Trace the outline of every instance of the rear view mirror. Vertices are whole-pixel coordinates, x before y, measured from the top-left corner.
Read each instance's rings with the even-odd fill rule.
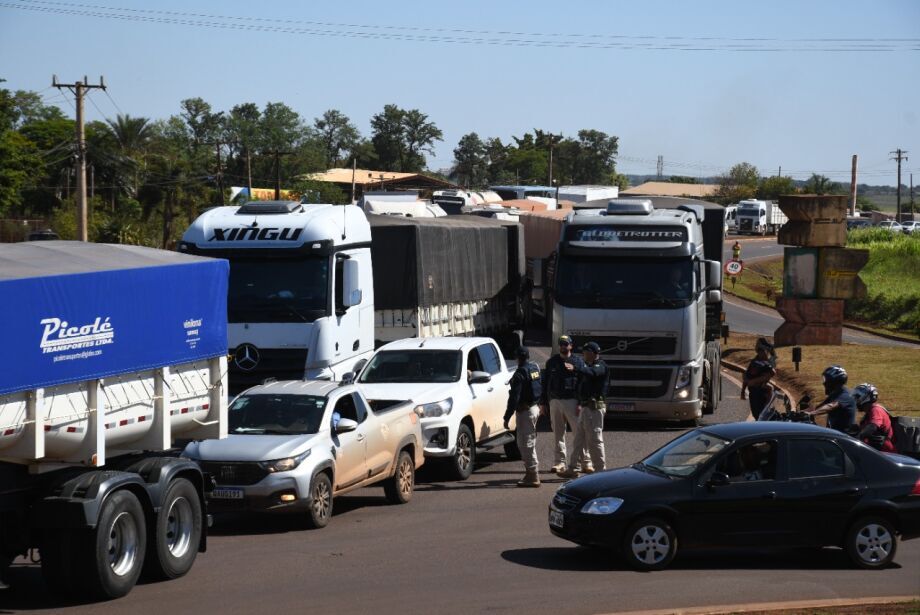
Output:
[[[489,373],[482,371],[472,371],[468,379],[470,384],[478,384],[487,383],[491,381],[491,376]]]
[[[727,474],[723,472],[715,471],[711,476],[706,485],[710,488],[729,485],[730,483],[730,478]]]
[[[340,418],[336,426],[335,431],[337,434],[340,433],[355,431],[358,425],[356,421],[351,419],[344,418]]]
[[[351,307],[361,303],[363,294],[360,287],[359,264],[357,260],[352,259],[344,260],[343,267],[343,302],[345,307]]]
[[[722,285],[722,270],[720,261],[707,260],[703,261],[705,265],[706,283],[705,290],[721,291]]]

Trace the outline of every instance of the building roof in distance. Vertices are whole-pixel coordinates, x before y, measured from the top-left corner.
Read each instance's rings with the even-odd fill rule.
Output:
[[[620,196],[638,196],[651,195],[662,196],[693,197],[697,198],[714,196],[720,187],[714,184],[696,184],[650,181],[637,186],[620,191]]]

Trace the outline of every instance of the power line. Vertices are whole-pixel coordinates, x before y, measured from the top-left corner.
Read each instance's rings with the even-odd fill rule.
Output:
[[[609,40],[613,35],[536,34],[537,38],[506,38],[510,36],[534,36],[533,33],[504,33],[499,31],[430,29],[402,27],[397,29],[407,31],[446,32],[438,35],[400,33],[395,27],[303,22],[274,19],[196,14],[171,11],[131,9],[94,5],[35,0],[27,4],[3,2],[0,7],[46,13],[140,22],[231,30],[331,37],[405,41],[410,42],[466,44],[519,47],[681,51],[808,52],[871,52],[920,51],[920,39],[733,39],[713,37],[686,38],[680,37],[623,37],[615,41]],[[344,28],[377,28],[378,31],[328,30],[328,26]],[[290,23],[302,23],[317,27],[293,27]],[[476,38],[481,34],[498,38]],[[608,40],[587,40],[602,37]]]

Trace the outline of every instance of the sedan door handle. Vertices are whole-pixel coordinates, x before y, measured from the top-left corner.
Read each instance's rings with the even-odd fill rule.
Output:
[[[852,487],[847,489],[843,492],[847,495],[856,495],[860,492],[860,488],[858,487]]]
[[[762,498],[765,499],[769,499],[771,500],[776,499],[776,493],[775,491],[771,491],[763,494]]]
[[[491,392],[495,389],[493,387],[489,387],[487,390],[487,392]]]
[[[365,440],[365,436],[363,434],[359,434],[356,438],[356,439],[358,442],[362,442]]]

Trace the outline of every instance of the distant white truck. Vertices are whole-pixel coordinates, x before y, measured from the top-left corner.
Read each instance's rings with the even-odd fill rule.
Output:
[[[561,201],[568,201],[578,204],[590,201],[602,199],[615,199],[619,197],[619,188],[616,186],[592,185],[566,185],[560,187],[558,191],[558,199]]]
[[[310,526],[314,528],[326,527],[331,517],[334,497],[374,484],[383,483],[386,500],[395,504],[407,503],[413,495],[415,470],[424,463],[418,414],[411,400],[380,402],[370,406],[358,386],[320,381],[282,381],[252,387],[236,398],[229,409],[229,436],[223,440],[192,441],[182,455],[198,462],[201,467],[215,478],[217,485],[208,495],[212,512],[241,511],[303,511]]]
[[[508,383],[513,371],[507,367],[494,340],[486,337],[431,337],[400,340],[383,345],[357,375],[357,383],[372,405],[410,398],[416,401],[421,419],[422,440],[425,457],[445,461],[453,479],[464,480],[473,472],[477,448],[495,448],[502,445],[508,458],[520,458],[513,432],[504,428],[503,419],[509,395]]]
[[[737,234],[757,234],[761,235],[776,234],[779,228],[789,220],[775,202],[752,199],[739,201],[737,208]]]

